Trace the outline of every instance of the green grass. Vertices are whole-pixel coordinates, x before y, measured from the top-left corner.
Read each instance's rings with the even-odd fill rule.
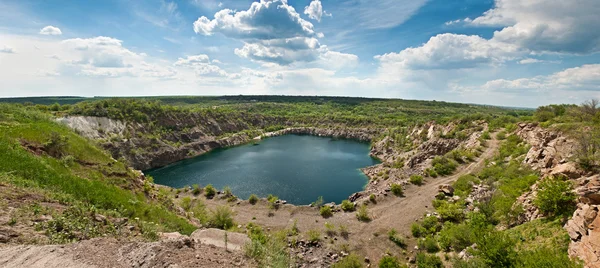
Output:
[[[162,206],[148,199],[140,192],[126,190],[116,185],[122,183],[129,185],[133,184],[134,175],[129,172],[122,163],[115,163],[110,156],[90,142],[74,133],[67,128],[54,122],[47,116],[29,109],[12,105],[0,104],[0,152],[0,173],[7,173],[26,180],[28,185],[45,189],[68,197],[68,199],[91,205],[99,209],[110,210],[115,210],[131,218],[137,217],[145,221],[158,223],[167,230],[179,231],[188,234],[195,229],[190,223]],[[67,137],[67,144],[64,149],[65,153],[74,157],[78,163],[76,168],[66,167],[60,160],[46,155],[36,156],[23,148],[19,142],[40,145],[44,144],[53,132]],[[113,172],[119,172],[127,176],[124,182],[122,178],[113,178],[102,173],[102,169]],[[84,172],[87,176],[81,176]]]

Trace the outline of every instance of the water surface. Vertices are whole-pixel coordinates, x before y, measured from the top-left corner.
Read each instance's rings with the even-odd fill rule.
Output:
[[[188,185],[198,184],[202,186],[213,184],[218,190],[230,185],[234,195],[246,200],[252,193],[262,197],[272,194],[293,204],[306,205],[316,200],[319,196],[323,196],[326,202],[340,202],[353,193],[362,190],[367,182],[367,178],[359,169],[379,163],[369,156],[369,144],[352,141],[313,136],[285,135],[262,140],[257,145],[249,144],[231,148],[218,150],[194,158],[184,160],[165,167],[148,171],[149,175],[153,176],[156,183],[178,188]]]

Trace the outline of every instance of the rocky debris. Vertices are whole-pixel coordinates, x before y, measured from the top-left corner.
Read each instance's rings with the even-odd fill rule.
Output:
[[[351,202],[356,202],[362,195],[363,197],[363,193],[362,192],[359,192],[355,193],[349,196],[348,200]]]
[[[430,140],[420,145],[416,151],[418,152],[408,160],[407,163],[408,167],[413,168],[426,160],[434,157],[435,156],[443,155],[458,147],[460,141],[456,139],[440,139],[436,139]]]
[[[586,267],[600,267],[600,205],[590,205],[580,203],[572,218],[566,224],[564,228],[566,229],[571,239],[571,242],[569,246],[569,255],[577,257],[584,261]]]
[[[516,202],[513,205],[513,207],[521,205],[524,213],[519,214],[515,222],[511,223],[510,227],[518,225],[537,219],[542,218],[544,214],[542,214],[534,203],[534,201],[537,195],[538,184],[536,183],[530,187],[530,191],[525,192],[521,196],[517,198]]]
[[[68,126],[73,129],[81,135],[88,138],[95,139],[110,137],[112,135],[123,135],[126,129],[126,125],[124,122],[103,117],[79,116],[69,116],[65,117],[56,119],[57,122],[62,123]]]
[[[451,185],[447,184],[441,184],[443,185],[439,185],[438,192],[443,194],[447,196],[453,196],[454,194],[454,189]]]
[[[600,175],[597,174],[590,177],[583,177],[577,180],[578,185],[575,190],[579,197],[579,202],[592,205],[600,205]]]
[[[328,137],[350,139],[366,142],[370,142],[374,137],[380,134],[380,130],[375,129],[357,128],[327,128],[305,127],[297,127],[295,128],[288,128],[273,132],[263,134],[261,137],[270,137],[291,134],[308,135]]]
[[[0,243],[6,243],[10,242],[11,239],[16,238],[19,236],[19,233],[9,228],[0,226]]]
[[[568,139],[559,133],[550,130],[544,129],[533,123],[519,123],[516,132],[517,135],[532,146],[524,159],[524,163],[529,165],[535,170],[539,170],[545,173],[549,173],[548,170],[560,164],[565,163],[571,158],[576,147],[576,145],[574,141]],[[561,168],[566,171],[570,168],[566,166]]]

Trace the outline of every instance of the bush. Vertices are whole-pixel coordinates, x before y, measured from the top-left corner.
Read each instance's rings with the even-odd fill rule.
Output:
[[[412,175],[409,180],[409,182],[415,185],[422,185],[423,183],[423,177],[419,175]]]
[[[367,207],[367,206],[363,204],[363,205],[360,206],[356,214],[358,220],[361,221],[365,222],[369,222],[371,219],[368,214]]]
[[[192,207],[192,199],[188,196],[184,197],[183,197],[181,201],[181,206],[185,211],[189,211]]]
[[[473,254],[476,256],[482,258],[485,263],[490,267],[512,267],[515,263],[517,256],[515,249],[515,242],[510,237],[503,233],[498,231],[491,231],[478,239],[477,247]]]
[[[581,267],[581,265],[571,260],[566,252],[562,250],[555,248],[544,247],[536,249],[524,251],[520,252],[516,263],[516,267],[520,268],[531,267],[547,267],[568,268],[572,268]]]
[[[335,230],[335,225],[331,223],[326,222],[325,224],[326,234],[331,237],[337,235],[336,228]]]
[[[506,133],[505,131],[501,131],[496,134],[496,139],[501,140],[507,139],[506,138]]]
[[[223,189],[224,197],[229,198],[227,197],[231,197],[233,196],[231,188],[229,186],[225,186]]]
[[[355,210],[355,206],[353,202],[351,202],[348,200],[343,200],[341,204],[341,206],[342,210],[348,212],[353,211]]]
[[[481,136],[481,138],[485,140],[489,140],[491,139],[491,135],[490,135],[489,131],[484,131]]]
[[[443,157],[437,156],[433,159],[432,164],[432,166],[435,172],[439,175],[443,176],[452,174],[458,166],[458,163],[455,161],[446,157]]]
[[[395,195],[401,197],[399,196],[403,196],[403,190],[402,185],[394,183],[391,186],[391,192]]]
[[[444,267],[442,262],[440,258],[437,256],[424,253],[418,253],[416,258],[417,266],[419,268],[440,268]]]
[[[395,229],[391,229],[388,233],[388,239],[398,246],[402,248],[404,248],[407,246],[405,242],[401,237],[397,235],[397,231]]]
[[[548,177],[540,183],[537,195],[534,203],[544,214],[552,216],[569,216],[574,212],[576,196],[573,192],[573,187],[571,181],[566,181],[561,177]]]
[[[435,253],[439,251],[439,247],[436,240],[431,236],[426,236],[428,237],[419,240],[418,243],[419,248],[425,249],[428,253]]]
[[[448,222],[444,226],[440,232],[438,238],[439,244],[442,249],[447,250],[453,249],[454,251],[458,252],[470,246],[474,243],[476,238],[471,227],[463,223],[459,224],[455,224]]]
[[[217,228],[225,230],[229,229],[234,226],[233,217],[233,211],[227,206],[217,206],[211,213],[209,221],[211,227]]]
[[[386,255],[380,261],[378,266],[380,267],[378,268],[400,268],[401,266],[397,258],[392,256]]]
[[[427,232],[427,230],[419,224],[417,223],[413,223],[411,226],[411,232],[413,236],[418,238],[419,237],[424,236]]]
[[[325,218],[331,217],[333,214],[333,212],[330,206],[322,206],[320,209],[320,215]]]
[[[312,229],[314,230],[310,230],[307,232],[308,238],[308,239],[310,242],[317,243],[321,241],[321,234],[319,230]]]
[[[311,205],[318,208],[322,206],[324,204],[324,200],[322,196],[319,196],[315,202],[311,203]]]
[[[457,181],[453,183],[453,187],[455,190],[455,195],[465,197],[469,194],[470,194],[472,188],[474,184],[478,184],[481,182],[477,177],[470,174],[466,175],[460,176],[457,180]]]
[[[340,234],[343,238],[347,239],[349,235],[348,227],[345,225],[339,225],[339,230]]]
[[[375,194],[370,194],[369,199],[372,203],[376,203],[376,198]]]
[[[194,195],[198,195],[200,194],[202,190],[199,186],[198,184],[194,184],[192,187],[192,194]]]
[[[438,173],[433,169],[428,168],[424,170],[425,174],[429,177],[434,178],[438,177]]]
[[[207,184],[209,185],[205,186],[204,191],[205,196],[209,199],[213,198],[216,194],[216,189],[211,185],[213,184]]]
[[[258,198],[257,195],[253,194],[251,195],[250,195],[249,199],[249,203],[253,205],[257,203],[258,202]]]
[[[347,256],[343,258],[338,262],[333,264],[330,268],[360,268],[364,267],[363,262],[363,260],[357,255],[353,253],[352,253]]]

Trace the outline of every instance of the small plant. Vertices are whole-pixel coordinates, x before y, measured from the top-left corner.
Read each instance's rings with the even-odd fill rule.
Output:
[[[413,236],[418,238],[419,237],[423,236],[427,231],[424,227],[417,223],[413,223],[411,226],[411,232]]]
[[[334,268],[360,268],[364,267],[362,259],[357,255],[353,253],[352,253],[347,256],[343,258],[338,262],[332,265],[331,267]]]
[[[325,224],[326,234],[331,237],[337,235],[337,232],[334,224],[327,222]]]
[[[364,222],[369,222],[371,219],[369,215],[368,216],[367,206],[363,204],[359,207],[357,212],[356,215],[358,220]]]
[[[200,194],[202,191],[202,190],[198,184],[193,184],[192,187],[192,194],[196,196]]]
[[[190,211],[190,210],[192,207],[192,199],[188,196],[184,197],[183,197],[181,201],[181,207],[186,211]]]
[[[399,197],[403,196],[403,190],[402,185],[394,183],[391,186],[391,192],[395,195]]]
[[[314,207],[320,208],[324,203],[324,200],[322,196],[319,196],[316,201],[311,204]]]
[[[288,233],[288,235],[293,236],[298,235],[298,234],[300,231],[297,225],[297,220],[294,220],[294,222],[290,229]]]
[[[8,222],[7,224],[10,226],[12,226],[16,225],[17,221],[17,219],[13,217],[11,217]]]
[[[496,139],[501,140],[507,139],[506,138],[506,133],[505,131],[501,131],[496,134]]]
[[[329,218],[329,217],[333,216],[333,212],[330,206],[322,206],[320,209],[320,215],[325,218]]]
[[[426,236],[428,237],[419,240],[418,244],[419,248],[423,248],[424,249],[429,253],[435,253],[439,251],[440,249],[438,245],[436,240],[431,236]]]
[[[216,195],[216,189],[211,185],[213,184],[207,184],[204,189],[204,193],[206,197],[206,198],[211,199]]]
[[[233,217],[233,211],[227,206],[218,206],[216,209],[211,212],[210,219],[210,225],[213,227],[225,230],[229,229],[234,226]]]
[[[223,189],[224,197],[228,198],[232,196],[233,196],[231,188],[229,186],[225,186]]]
[[[372,203],[378,203],[376,202],[376,198],[375,194],[370,194],[369,199]]]
[[[253,205],[255,205],[258,201],[258,199],[257,195],[253,194],[251,195],[250,195],[249,199],[249,203]]]
[[[341,206],[342,210],[347,212],[354,211],[355,209],[355,205],[354,203],[349,201],[350,200],[343,200],[341,204]]]
[[[269,202],[269,207],[271,210],[275,210],[279,209],[279,203],[277,202],[279,199],[278,197],[271,194],[269,194],[267,198],[268,204]]]
[[[409,180],[409,182],[415,185],[422,185],[423,183],[423,177],[419,175],[412,175]]]
[[[346,239],[348,239],[349,233],[349,231],[346,225],[339,225],[338,228],[339,228],[339,232],[342,237]]]
[[[308,239],[309,241],[313,243],[317,243],[321,241],[321,234],[319,230],[314,229],[307,231]]]
[[[440,268],[444,267],[442,262],[440,258],[437,256],[424,253],[418,253],[416,258],[417,266],[417,267],[422,268]],[[501,267],[503,266],[498,266]]]
[[[385,255],[380,261],[378,267],[381,268],[399,268],[401,267],[399,262],[397,258],[393,256]]]
[[[484,131],[481,136],[481,138],[485,140],[489,140],[491,139],[491,135],[490,135],[489,131]]]
[[[402,248],[404,248],[407,246],[405,242],[402,238],[397,235],[397,231],[395,229],[391,229],[388,233],[388,239],[394,243],[398,246]]]

